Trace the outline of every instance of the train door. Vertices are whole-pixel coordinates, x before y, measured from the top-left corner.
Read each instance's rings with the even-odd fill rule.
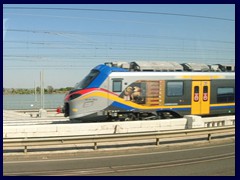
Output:
[[[210,81],[192,81],[192,103],[191,114],[209,114],[210,110]]]

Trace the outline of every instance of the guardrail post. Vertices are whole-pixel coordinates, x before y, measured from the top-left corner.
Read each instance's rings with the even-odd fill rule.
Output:
[[[94,150],[97,150],[97,142],[94,142]]]
[[[211,139],[211,134],[208,134],[208,140],[210,143]]]
[[[159,146],[159,142],[160,142],[158,137],[157,139],[156,137],[156,146]]]
[[[25,144],[24,148],[24,152],[26,155],[27,151],[27,146]],[[26,135],[24,139],[27,139]]]
[[[24,146],[24,153],[27,153],[27,146]]]

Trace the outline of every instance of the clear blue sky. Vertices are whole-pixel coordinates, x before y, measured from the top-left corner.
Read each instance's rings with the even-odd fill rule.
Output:
[[[53,5],[28,5],[24,4],[20,5],[4,5],[3,6],[3,21],[4,27],[3,34],[4,40],[3,45],[3,88],[33,88],[35,82],[38,87],[40,83],[40,72],[43,68],[45,77],[45,87],[50,85],[56,88],[72,86],[79,81],[94,67],[99,64],[109,61],[128,61],[145,60],[185,62],[201,62],[209,64],[219,63],[226,64],[231,64],[235,63],[235,5],[222,4],[190,5],[185,4],[171,5],[163,4],[135,5],[89,5],[85,4],[73,5],[68,4],[60,5],[55,4]],[[18,9],[9,7],[27,7],[31,9]],[[34,9],[31,7],[44,8],[59,8],[57,9]],[[114,11],[116,10],[123,10],[124,12]],[[68,8],[76,8],[69,10],[65,10]],[[92,9],[102,9],[98,11]],[[157,12],[152,14],[148,12]]]

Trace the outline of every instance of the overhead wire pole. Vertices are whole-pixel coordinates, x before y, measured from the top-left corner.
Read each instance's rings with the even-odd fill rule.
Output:
[[[44,110],[44,70],[41,70],[40,73],[40,90],[41,88],[40,92],[41,90],[41,95],[40,102],[41,106],[39,112],[40,117],[45,117],[47,116],[47,112],[48,111]]]
[[[35,80],[34,83],[34,92],[35,100],[35,104],[37,101],[37,94]]]
[[[42,109],[44,109],[44,103],[45,105],[44,100],[44,70],[42,70]]]
[[[39,108],[44,109],[44,72],[42,69],[40,72],[40,82],[41,96],[41,107]]]
[[[41,84],[42,80],[41,71],[40,72],[40,110],[42,107],[42,82]]]

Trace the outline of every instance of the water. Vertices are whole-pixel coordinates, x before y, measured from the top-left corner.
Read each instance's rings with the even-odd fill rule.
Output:
[[[40,95],[36,95],[28,94],[26,95],[3,95],[3,109],[6,110],[13,110],[32,109],[39,109],[41,108]],[[64,98],[65,94],[45,94],[44,97],[44,102],[45,100],[44,107],[45,109],[49,109],[52,108],[56,109],[59,106],[63,106]]]

